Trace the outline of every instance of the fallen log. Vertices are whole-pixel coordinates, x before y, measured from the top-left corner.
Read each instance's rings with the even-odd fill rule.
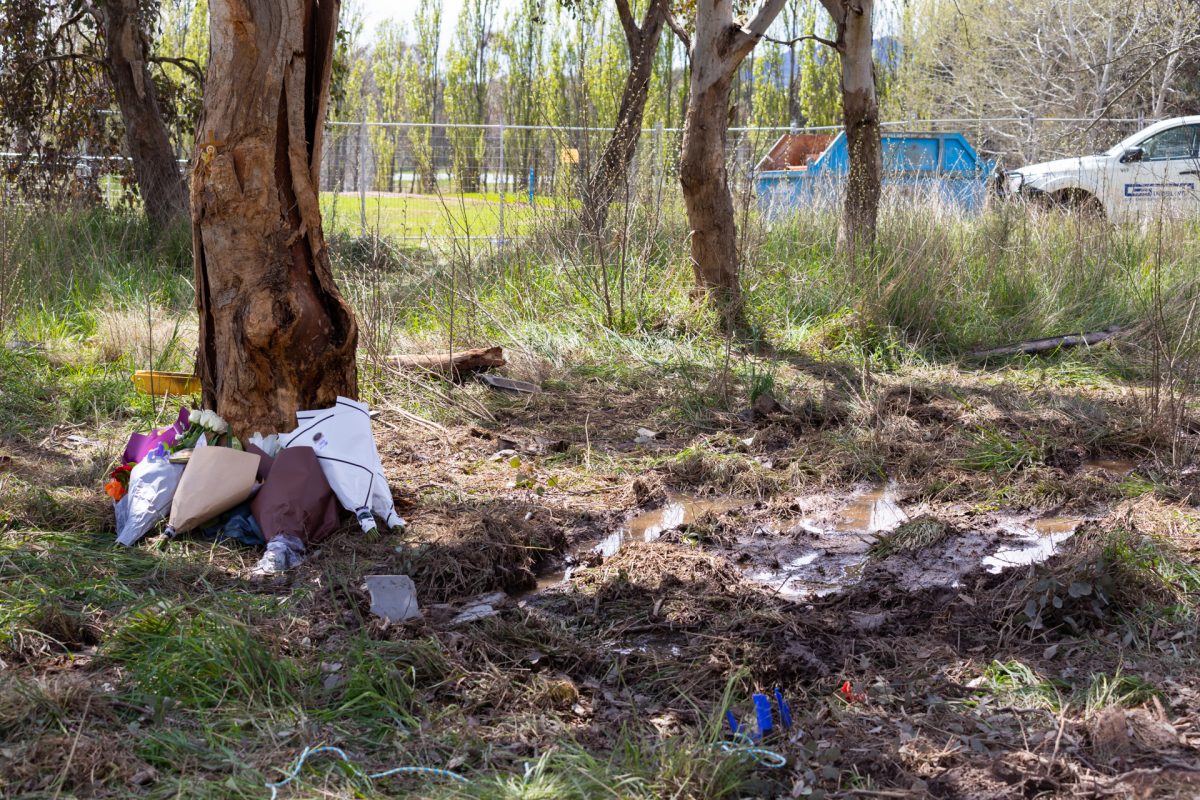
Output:
[[[391,359],[396,366],[402,369],[422,370],[458,378],[465,374],[501,367],[507,363],[500,346],[442,353],[408,354],[392,355]]]
[[[1059,349],[1083,345],[1088,346],[1096,345],[1121,333],[1121,327],[1113,325],[1100,331],[1056,336],[1026,341],[992,348],[973,351],[970,355],[974,358],[988,358],[1021,354],[1032,355],[1055,351]]]

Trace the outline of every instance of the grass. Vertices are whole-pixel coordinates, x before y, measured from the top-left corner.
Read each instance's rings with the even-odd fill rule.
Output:
[[[499,193],[448,194],[444,196],[383,196],[373,193],[364,198],[354,194],[336,194],[323,193],[322,198],[322,211],[329,233],[361,233],[364,212],[369,229],[376,235],[396,239],[420,239],[446,237],[472,237],[491,239],[501,237]],[[526,197],[508,193],[504,197],[504,237],[522,236],[530,232],[538,221],[555,215],[555,205],[547,198],[537,198],[531,207]]]
[[[1037,748],[1101,709],[1162,705],[1191,714],[1198,570],[1188,537],[1197,524],[1190,477],[1171,460],[1194,451],[1195,435],[1158,439],[1140,399],[1153,384],[1154,341],[1190,341],[1186,313],[1200,260],[1194,232],[1081,228],[1068,219],[994,211],[977,220],[886,211],[877,259],[849,265],[836,253],[832,220],[818,214],[743,226],[744,286],[757,339],[728,341],[706,309],[692,304],[685,232],[671,210],[640,204],[599,248],[579,236],[567,214],[511,205],[505,219],[523,238],[502,248],[357,236],[357,197],[341,196],[329,224],[335,270],[363,325],[360,371],[364,397],[383,411],[376,429],[388,476],[414,528],[407,539],[336,537],[283,584],[254,584],[245,577],[258,552],[188,539],[115,549],[100,485],[126,435],[172,416],[172,405],[134,394],[128,372],[149,366],[188,369],[195,337],[186,231],[159,237],[133,216],[12,212],[0,226],[1,256],[0,345],[0,744],[0,792],[7,796],[262,797],[306,745],[341,745],[365,772],[409,763],[458,770],[470,785],[401,777],[371,781],[332,759],[315,759],[281,796],[515,798],[832,796],[905,791],[952,768],[988,770],[993,756]],[[800,522],[832,515],[858,482],[895,478],[922,515],[876,543],[857,592],[796,606],[744,579],[738,537],[770,540],[780,563],[811,549]],[[1103,512],[1106,535],[1033,576],[968,576],[951,591],[904,592],[876,565],[932,558],[985,527],[991,513],[1041,514],[1064,506],[1063,514]],[[581,564],[567,587],[511,601],[497,617],[451,628],[447,620],[476,592],[522,586],[566,547],[604,536],[670,493],[737,499],[739,506],[688,535],[631,548],[597,565]],[[539,397],[508,397],[471,383],[455,387],[393,373],[379,356],[451,345],[503,344],[512,375],[542,384]],[[805,737],[770,741],[790,762],[778,773],[715,748],[725,707],[747,719],[751,691],[785,692]],[[1131,328],[1116,346],[981,367],[965,356],[974,346],[1115,323]],[[386,626],[369,614],[363,574],[415,575],[427,618],[409,626]],[[371,197],[373,218],[393,234],[438,203]],[[1031,629],[1015,622],[1033,593],[1052,610],[1057,596],[1081,624]],[[1131,476],[1090,476],[1077,465],[1091,454],[1135,454],[1145,463]],[[492,196],[427,230],[490,226]],[[1117,779],[1103,758],[1059,751],[1089,781]],[[792,409],[747,420],[737,414],[768,393]],[[386,408],[394,405],[446,426],[443,433],[414,425]],[[1107,576],[1105,613],[1081,622]],[[869,689],[859,701],[838,694],[843,680]],[[1147,297],[1154,280],[1164,287],[1161,316]],[[651,443],[633,444],[640,426],[660,433]]]

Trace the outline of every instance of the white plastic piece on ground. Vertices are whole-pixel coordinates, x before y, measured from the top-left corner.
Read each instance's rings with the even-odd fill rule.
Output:
[[[279,438],[283,447],[312,447],[333,491],[343,506],[356,515],[365,533],[375,529],[373,514],[381,518],[389,528],[402,528],[407,523],[396,513],[390,490],[384,475],[371,429],[368,407],[364,404],[339,396],[335,405],[329,408],[296,412],[298,429]]]
[[[128,492],[117,505],[118,543],[127,546],[133,545],[158,521],[166,517],[184,469],[184,465],[170,463],[165,454],[161,455],[156,451],[149,454],[130,471]]]
[[[364,580],[371,599],[370,612],[391,622],[400,622],[420,615],[414,582],[406,575],[367,575]]]

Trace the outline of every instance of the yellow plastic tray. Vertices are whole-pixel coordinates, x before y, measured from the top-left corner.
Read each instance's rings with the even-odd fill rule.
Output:
[[[188,373],[157,371],[135,371],[132,376],[132,381],[140,392],[156,395],[183,394],[195,394],[200,392],[201,384],[198,377]]]

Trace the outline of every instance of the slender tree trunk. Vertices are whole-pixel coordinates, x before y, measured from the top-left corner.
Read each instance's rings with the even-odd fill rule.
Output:
[[[188,196],[164,121],[147,60],[147,45],[140,27],[138,0],[108,0],[98,6],[104,28],[106,70],[112,84],[124,126],[126,143],[145,210],[149,220],[160,226],[188,216]]]
[[[839,49],[842,71],[841,85],[844,120],[849,155],[849,172],[838,236],[838,248],[855,256],[868,253],[874,245],[881,190],[882,170],[881,140],[873,56],[873,0],[860,0],[856,6],[843,0],[845,19]]]
[[[609,206],[616,198],[626,179],[638,146],[654,63],[654,58],[668,11],[667,0],[652,0],[641,26],[637,28],[628,16],[628,7],[619,0],[630,56],[630,70],[624,85],[615,128],[603,150],[596,168],[586,183],[582,195],[583,222],[586,230],[596,236],[602,235]]]
[[[725,158],[727,123],[731,78],[726,77],[690,96],[685,119],[680,166],[680,178],[691,231],[691,253],[697,293],[709,295],[728,327],[738,326],[742,318],[742,300],[738,275],[738,259],[734,208],[729,187]]]
[[[211,0],[210,57],[199,148],[192,179],[193,236],[200,337],[198,364],[205,402],[226,417],[236,435],[291,430],[298,409],[331,405],[339,395],[356,396],[356,320],[334,283],[322,230],[318,194],[320,157],[338,12],[338,0]]]
[[[744,318],[740,284],[734,209],[724,162],[731,86],[742,62],[765,33],[784,5],[785,0],[764,0],[753,18],[745,24],[733,23],[733,0],[704,0],[696,5],[695,37],[690,43],[690,76],[679,174],[690,226],[691,250],[697,293],[706,295],[716,308],[727,331],[743,328]]]

